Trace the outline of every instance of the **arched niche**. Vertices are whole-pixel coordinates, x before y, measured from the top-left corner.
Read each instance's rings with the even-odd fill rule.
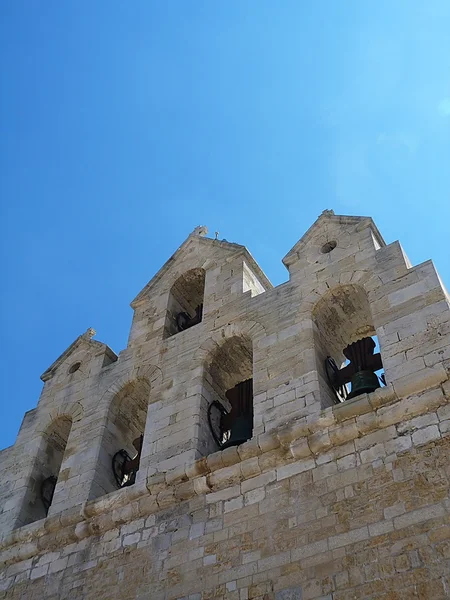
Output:
[[[317,363],[321,392],[322,408],[328,407],[336,403],[336,397],[329,383],[326,371],[325,362],[327,357],[331,357],[339,369],[349,363],[343,351],[351,344],[365,338],[372,338],[377,346],[377,338],[367,294],[362,286],[351,284],[333,287],[317,302],[312,312]]]
[[[150,392],[150,382],[145,378],[141,378],[125,384],[114,396],[110,404],[99,453],[96,478],[91,489],[90,500],[118,489],[124,485],[131,485],[134,481],[133,473],[135,474],[139,468],[140,456],[145,428]],[[123,465],[124,469],[121,483],[118,479],[119,470]],[[131,464],[127,461],[132,460]]]
[[[205,426],[201,428],[200,450],[203,455],[216,451],[220,448],[222,443],[227,443],[228,432],[237,426],[242,430],[241,425],[237,425],[236,418],[245,421],[244,431],[248,432],[241,441],[252,438],[253,422],[253,351],[252,340],[244,335],[236,335],[222,342],[205,361],[204,370],[203,397],[205,402],[202,408],[203,422]],[[224,409],[221,416],[220,406]],[[221,435],[221,423],[224,436]],[[225,411],[230,414],[225,415]],[[211,425],[215,435],[211,430]]]
[[[72,425],[72,419],[68,416],[61,416],[51,422],[43,433],[38,449],[24,503],[19,519],[20,524],[24,525],[46,517],[52,502],[54,492],[63,460]]]
[[[164,332],[164,337],[169,337],[179,332],[189,328],[202,321],[205,284],[205,271],[201,268],[195,268],[186,272],[177,279],[172,286],[169,294],[166,317]]]

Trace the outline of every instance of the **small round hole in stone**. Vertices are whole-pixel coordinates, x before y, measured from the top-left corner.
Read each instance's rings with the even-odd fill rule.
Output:
[[[81,366],[81,362],[75,362],[69,369],[69,374],[73,374],[74,373],[78,370],[79,370],[80,366]]]
[[[328,253],[335,249],[337,245],[337,243],[334,239],[333,241],[330,241],[324,244],[321,249],[321,253]]]

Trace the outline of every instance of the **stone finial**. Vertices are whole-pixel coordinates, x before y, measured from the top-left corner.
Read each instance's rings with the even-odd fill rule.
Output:
[[[206,236],[208,232],[208,228],[205,226],[197,226],[193,231],[192,233],[193,235],[197,235],[202,237]]]
[[[96,330],[90,327],[86,331],[83,335],[86,339],[90,339],[94,336],[96,335]]]
[[[333,216],[335,214],[333,209],[325,209],[321,214],[325,216]]]

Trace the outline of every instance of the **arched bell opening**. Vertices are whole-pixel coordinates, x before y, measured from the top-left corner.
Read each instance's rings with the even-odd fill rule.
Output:
[[[164,333],[164,337],[168,337],[185,330],[201,322],[203,315],[203,308],[205,284],[205,269],[197,268],[188,271],[179,277],[172,286],[169,295]]]
[[[64,456],[72,425],[72,419],[67,416],[61,416],[53,421],[43,433],[34,464],[25,500],[19,518],[20,525],[24,525],[46,517],[53,500],[54,493]]]
[[[382,362],[369,302],[365,290],[360,286],[350,284],[334,288],[319,300],[313,310],[314,333],[317,361],[323,408],[330,406],[364,393],[369,393],[383,385]]]
[[[203,388],[206,401],[206,419],[208,426],[203,441],[204,446],[202,453],[207,454],[227,447],[239,445],[250,439],[253,433],[253,353],[252,342],[247,336],[233,336],[218,347],[205,365],[204,384]]]
[[[101,445],[99,459],[100,467],[97,472],[90,497],[91,499],[135,483],[137,473],[139,469],[150,393],[150,383],[145,379],[139,379],[128,383],[115,395],[111,403],[108,413],[107,421]]]

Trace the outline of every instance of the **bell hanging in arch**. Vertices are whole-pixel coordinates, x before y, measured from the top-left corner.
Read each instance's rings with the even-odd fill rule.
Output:
[[[237,416],[232,424],[228,440],[221,446],[222,450],[232,446],[237,446],[247,441],[252,438],[253,424],[253,420],[252,415],[245,414],[243,415]]]
[[[353,375],[350,382],[351,386],[351,392],[348,394],[347,399],[350,399],[362,394],[367,393],[371,393],[381,386],[377,375],[371,371],[367,370],[359,371]]]
[[[374,354],[375,344],[374,340],[370,337],[366,337],[347,346],[343,351],[344,356],[349,360],[349,364],[339,369],[335,361],[332,357],[328,356],[325,361],[326,374],[329,382],[335,393],[338,403],[365,393],[371,393],[380,387],[380,381],[375,372],[383,368],[380,353]],[[351,383],[351,390],[349,394],[347,391],[347,384]],[[382,382],[385,384],[383,377]]]
[[[381,386],[378,377],[374,371],[382,367],[380,353],[374,355],[375,343],[371,337],[366,337],[347,346],[343,351],[344,356],[349,360],[352,367],[353,373],[350,380],[351,386],[351,390],[347,398],[350,399],[365,393],[371,393]]]
[[[232,446],[237,446],[251,439],[253,434],[253,379],[248,379],[238,384],[226,392],[226,398],[232,408],[229,413],[220,402],[214,401],[209,405],[208,412],[208,420],[212,435],[221,450],[225,449]],[[212,409],[214,409],[218,415],[219,426],[217,432],[214,423]]]

